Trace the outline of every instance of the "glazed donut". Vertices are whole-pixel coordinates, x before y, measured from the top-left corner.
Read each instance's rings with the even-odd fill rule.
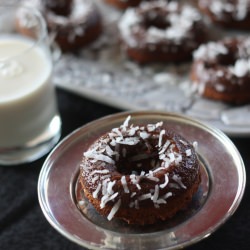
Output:
[[[211,21],[222,26],[222,27],[234,29],[250,30],[250,0],[213,0],[209,1],[205,0],[199,0],[198,3],[199,9],[206,15],[211,19]]]
[[[125,9],[129,7],[133,7],[138,5],[142,0],[103,0],[106,2],[109,4],[110,4],[120,9]]]
[[[208,98],[234,104],[250,103],[250,38],[236,37],[238,38],[228,38],[215,42],[210,42],[199,47],[194,53],[194,60],[191,71],[191,78],[197,92],[201,95]]]
[[[185,208],[190,201],[197,190],[200,182],[200,168],[196,152],[194,146],[179,135],[171,131],[164,127],[162,122],[155,124],[129,125],[130,115],[121,126],[105,134],[95,141],[84,154],[81,164],[79,178],[79,182],[84,194],[90,202],[101,215],[106,216],[108,220],[115,218],[121,219],[130,224],[137,224],[139,225],[150,224],[173,217],[177,212]]]
[[[56,38],[54,39],[63,51],[73,51],[81,48],[91,43],[96,40],[101,33],[102,29],[101,16],[96,6],[92,2],[91,0],[57,0],[33,0],[32,3],[28,2],[26,4],[31,4],[40,10],[44,17],[46,21],[49,33]]]
[[[191,59],[193,50],[206,40],[206,34],[205,27],[201,19],[202,18],[199,12],[189,5],[180,5],[178,2],[174,1],[168,3],[164,0],[157,0],[159,1],[143,2],[136,8],[127,9],[121,19],[119,25],[120,34],[126,53],[130,58],[139,63],[164,62],[179,62]]]

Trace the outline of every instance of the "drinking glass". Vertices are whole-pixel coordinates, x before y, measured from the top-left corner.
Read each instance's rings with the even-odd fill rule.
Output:
[[[61,132],[61,120],[58,111],[55,90],[51,79],[53,68],[53,62],[51,48],[48,37],[46,24],[42,16],[38,10],[26,6],[16,5],[0,5],[0,165],[14,165],[33,161],[41,157],[48,152],[58,142]]]

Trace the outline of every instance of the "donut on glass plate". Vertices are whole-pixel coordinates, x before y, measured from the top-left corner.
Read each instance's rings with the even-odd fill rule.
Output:
[[[78,180],[85,195],[89,201],[95,208],[97,212],[104,216],[109,220],[116,218],[123,220],[130,224],[137,224],[139,225],[150,224],[173,217],[179,211],[185,209],[198,189],[201,180],[200,173],[200,166],[195,149],[196,143],[191,144],[181,136],[170,130],[161,122],[154,124],[143,124],[137,125],[129,124],[130,116],[129,116],[120,127],[114,128],[95,141],[84,154],[80,168],[80,172]]]
[[[199,9],[211,19],[211,21],[222,26],[226,28],[237,29],[250,30],[250,0],[213,0],[209,1],[205,0],[199,0],[198,3]]]
[[[191,78],[195,87],[195,88],[200,95],[208,98],[234,104],[239,104],[250,103],[250,38],[240,37],[232,38],[225,38],[222,40],[215,42],[209,42],[206,44],[200,46],[194,53],[194,59],[191,71]]]
[[[39,9],[43,15],[46,21],[49,33],[53,36],[55,40],[62,50],[63,51],[73,51],[81,48],[95,41],[101,33],[102,29],[101,15],[96,7],[91,0],[34,0],[30,2],[28,1],[24,2],[28,5],[31,5]]]
[[[191,59],[193,50],[206,40],[206,29],[199,12],[194,8],[189,5],[182,5],[175,1],[167,2],[164,0],[143,2],[136,8],[127,9],[121,19],[119,25],[120,34],[123,46],[128,57],[139,63],[164,62],[181,62]]]

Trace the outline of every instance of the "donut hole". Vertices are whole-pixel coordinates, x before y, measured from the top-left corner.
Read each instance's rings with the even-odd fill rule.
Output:
[[[146,173],[147,173],[151,170],[155,169],[156,167],[160,165],[160,161],[158,157],[158,151],[149,144],[144,144],[146,145],[140,144],[142,145],[135,145],[131,146],[120,145],[118,150],[119,156],[118,160],[116,160],[116,167],[118,172],[124,175],[129,175],[131,174],[140,175],[142,171]]]
[[[210,60],[206,62],[205,63],[205,67],[208,68],[212,68],[218,65],[223,66],[221,67],[226,67],[234,65],[237,60],[236,56],[232,54],[219,54],[219,56],[218,54],[214,60]]]
[[[65,16],[69,16],[71,12],[73,3],[73,0],[62,0],[58,1],[54,0],[44,0],[43,5],[44,3],[45,8],[46,8],[54,13],[58,15]]]
[[[219,64],[223,66],[227,66],[234,65],[237,59],[236,58],[234,55],[229,54],[223,55],[225,54],[221,54],[217,56],[218,65]]]
[[[170,26],[170,22],[168,21],[166,17],[166,13],[161,13],[161,11],[156,9],[148,12],[144,14],[143,19],[143,24],[145,28],[145,29],[149,29],[149,28],[153,27],[164,30]]]

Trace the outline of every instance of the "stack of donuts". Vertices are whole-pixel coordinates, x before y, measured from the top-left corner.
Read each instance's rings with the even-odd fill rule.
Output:
[[[204,97],[233,104],[250,103],[250,88],[248,83],[250,78],[250,45],[249,38],[236,36],[216,39],[211,42],[210,31],[213,26],[219,27],[223,30],[250,30],[250,0],[206,0],[190,1],[192,5],[186,1],[168,0],[100,0],[99,4],[110,5],[110,11],[117,11],[121,14],[117,24],[119,35],[120,52],[127,60],[131,60],[140,65],[155,63],[179,63],[188,62],[192,64],[190,74],[195,92]],[[103,22],[105,19],[97,5],[90,0],[33,0],[36,6],[40,9],[44,16],[50,33],[54,35],[55,39],[63,51],[72,51],[83,48],[97,40],[101,36],[105,26]]]

